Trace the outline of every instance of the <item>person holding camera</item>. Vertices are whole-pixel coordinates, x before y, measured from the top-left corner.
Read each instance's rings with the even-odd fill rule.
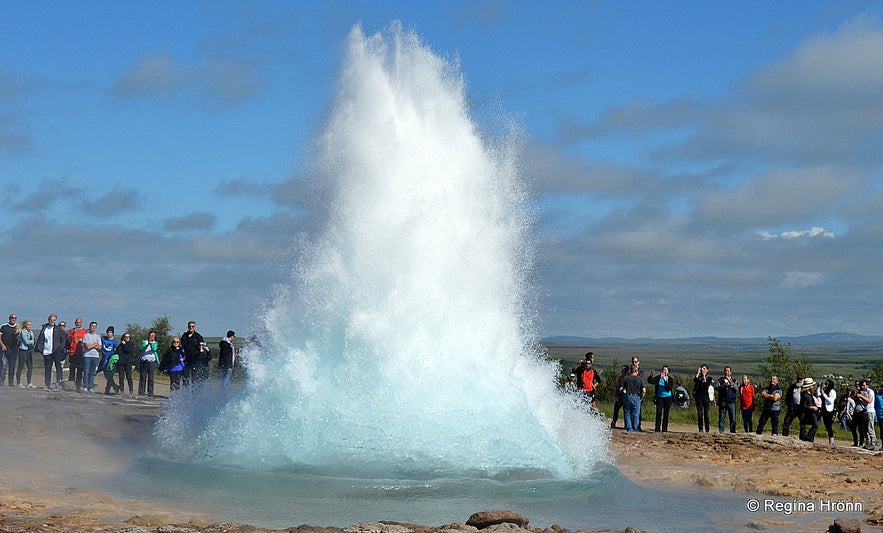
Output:
[[[729,427],[730,433],[736,433],[736,427],[735,413],[736,399],[739,393],[732,375],[731,367],[727,366],[724,368],[725,375],[720,378],[717,383],[719,414],[719,432],[724,433],[726,426],[725,421],[727,416],[729,416]]]
[[[659,375],[654,376],[652,369],[648,378],[648,382],[655,385],[655,393],[654,400],[656,407],[655,427],[653,432],[668,432],[668,427],[669,415],[672,402],[672,393],[673,383],[668,366],[663,366]]]
[[[714,380],[708,373],[708,366],[704,364],[698,368],[697,373],[693,380],[694,382],[694,400],[696,405],[698,417],[698,428],[700,433],[704,432],[707,433],[710,431],[710,425],[709,414],[710,406],[713,400],[713,394]]]

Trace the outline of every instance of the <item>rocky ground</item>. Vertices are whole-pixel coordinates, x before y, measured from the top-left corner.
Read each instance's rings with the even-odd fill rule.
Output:
[[[431,527],[390,522],[354,525],[347,528],[327,528],[301,525],[284,530],[261,529],[239,524],[213,523],[212,518],[140,501],[116,498],[87,488],[89,475],[104,476],[124,470],[141,443],[150,439],[154,418],[164,399],[95,395],[0,387],[0,532],[37,531],[196,532],[298,531],[304,533],[431,533],[471,533],[481,529],[491,533],[553,533],[565,531],[555,525],[531,524],[511,518],[503,520],[479,516],[477,520]],[[736,434],[697,434],[684,426],[666,434],[613,432],[612,444],[618,468],[631,479],[642,484],[672,484],[797,499],[862,502],[865,521],[861,529],[875,532],[883,522],[883,456],[849,447],[843,441],[829,447],[825,438],[812,445],[790,438]],[[777,515],[760,515],[750,528],[777,531],[788,530],[788,522]],[[820,532],[838,517],[837,512],[818,516]],[[120,445],[108,448],[108,441]]]

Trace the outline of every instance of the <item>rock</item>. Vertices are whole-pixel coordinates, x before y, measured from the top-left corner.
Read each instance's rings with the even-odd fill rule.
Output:
[[[476,527],[463,524],[459,523],[452,523],[440,526],[437,528],[433,529],[433,533],[476,533],[479,531]]]
[[[846,518],[838,518],[828,527],[828,533],[861,533],[861,525],[857,520]]]
[[[368,523],[362,523],[348,526],[343,529],[343,533],[411,533],[412,529],[401,525],[387,524],[379,522],[372,522]]]
[[[500,524],[496,524],[489,526],[482,531],[485,533],[532,533],[530,530],[524,529],[516,524],[509,522],[505,522]]]
[[[492,510],[488,511],[483,511],[472,514],[465,524],[475,527],[480,530],[493,525],[507,523],[514,524],[520,527],[525,527],[529,522],[528,518],[512,511],[504,510]]]

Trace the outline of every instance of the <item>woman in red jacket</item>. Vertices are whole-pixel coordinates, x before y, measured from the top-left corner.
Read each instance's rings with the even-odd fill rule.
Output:
[[[747,375],[743,375],[740,390],[740,404],[744,431],[747,433],[754,433],[753,420],[753,413],[755,409],[755,389]]]

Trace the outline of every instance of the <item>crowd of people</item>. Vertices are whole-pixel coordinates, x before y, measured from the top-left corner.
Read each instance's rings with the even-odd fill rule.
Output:
[[[129,332],[125,332],[117,339],[114,326],[108,326],[103,335],[98,333],[98,324],[93,321],[85,329],[81,318],[75,319],[73,328],[67,329],[66,321],[58,321],[56,314],[51,314],[37,332],[30,320],[17,324],[17,315],[12,313],[0,330],[0,385],[8,379],[8,387],[37,388],[33,381],[33,352],[43,357],[44,367],[44,389],[48,391],[73,390],[84,393],[95,393],[95,377],[102,372],[105,379],[104,395],[124,394],[128,385],[128,394],[135,396],[133,370],[138,366],[138,395],[153,397],[156,371],[168,373],[171,390],[178,390],[183,386],[205,382],[210,376],[209,368],[213,355],[203,336],[196,331],[196,322],[190,321],[185,332],[179,337],[173,338],[170,346],[160,355],[156,331],[150,331],[144,339],[133,340]],[[235,334],[231,329],[219,343],[218,367],[221,373],[221,382],[225,387],[230,381],[236,361]],[[65,361],[68,367],[67,380],[63,374]]]
[[[883,383],[874,392],[868,379],[857,380],[852,387],[838,386],[831,378],[819,383],[811,377],[798,373],[795,380],[784,389],[776,375],[771,376],[768,383],[758,390],[748,374],[736,379],[730,366],[724,367],[722,376],[716,379],[710,375],[708,365],[700,365],[693,376],[692,397],[683,384],[674,381],[668,366],[663,366],[657,375],[652,369],[646,376],[637,356],[633,356],[630,365],[622,365],[615,385],[611,428],[615,428],[621,412],[627,432],[641,431],[642,409],[649,385],[653,386],[652,402],[656,405],[654,432],[668,432],[670,412],[673,405],[689,410],[691,399],[696,411],[697,428],[700,433],[709,433],[711,426],[710,413],[713,405],[717,407],[718,432],[737,433],[737,409],[744,433],[762,435],[769,422],[771,435],[790,436],[794,421],[798,423],[798,439],[813,443],[821,423],[831,445],[835,440],[834,425],[838,424],[852,434],[853,446],[872,450],[877,449],[878,441],[876,434],[878,425],[881,433],[879,441],[883,444]],[[583,360],[573,367],[564,388],[579,394],[594,408],[597,388],[602,381],[601,371],[594,367],[594,353],[588,352]],[[754,416],[759,411],[756,426]]]

